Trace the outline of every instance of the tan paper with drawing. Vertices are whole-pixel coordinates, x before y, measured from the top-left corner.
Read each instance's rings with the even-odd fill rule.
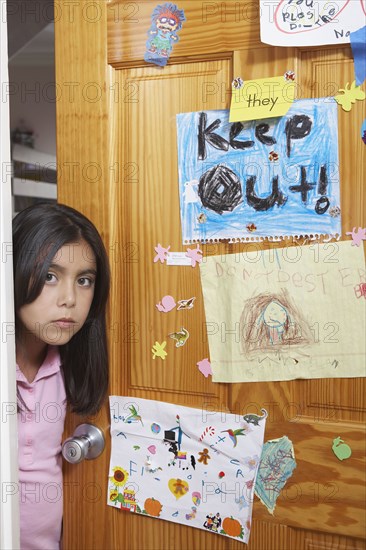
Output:
[[[365,299],[361,284],[366,282],[363,248],[354,246],[348,241],[335,243],[319,244],[265,250],[261,250],[260,245],[252,243],[251,251],[228,255],[207,257],[200,267],[206,317],[206,324],[214,382],[250,382],[270,380],[286,380],[300,378],[352,377],[365,376]]]

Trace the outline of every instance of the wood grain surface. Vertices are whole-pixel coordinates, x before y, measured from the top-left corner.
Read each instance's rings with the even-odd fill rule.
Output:
[[[153,262],[157,242],[182,252],[179,205],[175,114],[182,112],[229,108],[230,84],[234,75],[247,79],[278,75],[290,69],[296,71],[300,97],[328,97],[353,79],[353,64],[350,46],[327,46],[296,49],[269,47],[259,42],[258,2],[205,2],[182,0],[177,4],[185,10],[187,18],[168,64],[164,69],[145,64],[143,59],[153,2],[97,1],[98,19],[85,9],[87,2],[75,3],[72,19],[65,8],[56,22],[56,79],[61,91],[57,104],[58,200],[77,208],[92,219],[100,231],[108,250],[112,272],[112,288],[109,306],[108,325],[111,377],[110,394],[128,395],[199,407],[209,406],[235,412],[251,404],[254,412],[265,406],[269,412],[265,440],[287,435],[293,442],[298,466],[279,498],[273,517],[256,497],[249,550],[360,550],[365,547],[365,379],[330,379],[248,384],[214,384],[200,374],[195,363],[209,355],[198,267],[169,267]],[[129,550],[238,550],[242,543],[191,528],[115,510],[107,506],[107,481],[110,455],[109,416],[107,403],[93,421],[105,431],[107,447],[98,460],[74,465],[65,464],[64,550],[92,549]],[[338,107],[342,222],[342,237],[355,226],[364,226],[365,147],[360,138],[360,128],[365,116],[365,102],[358,102],[348,114]],[[173,340],[167,342],[167,360],[152,359],[151,345],[166,338],[172,327],[177,330],[184,325],[190,332],[189,345],[175,350]],[[192,311],[161,313],[154,307],[166,293],[178,299],[197,297]],[[233,253],[247,250],[248,244],[211,243],[203,246],[204,255]],[[339,435],[352,447],[352,458],[341,463],[331,451],[332,440]],[[83,420],[69,413],[65,436],[71,435],[73,428]],[[284,243],[263,243],[263,248],[280,246]]]

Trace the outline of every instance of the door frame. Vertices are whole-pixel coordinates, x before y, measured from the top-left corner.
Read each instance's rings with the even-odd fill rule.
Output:
[[[0,109],[2,122],[0,137],[0,163],[3,175],[0,190],[0,224],[1,246],[0,277],[0,312],[2,336],[0,342],[1,365],[0,374],[1,419],[0,426],[0,445],[1,451],[0,464],[1,501],[0,549],[19,549],[19,500],[18,467],[17,401],[16,394],[15,329],[13,291],[12,230],[10,133],[9,110],[9,94],[0,102]],[[1,83],[8,83],[8,56],[7,23],[6,18],[2,18],[1,23],[0,61]],[[6,13],[6,0],[0,0],[1,13]]]

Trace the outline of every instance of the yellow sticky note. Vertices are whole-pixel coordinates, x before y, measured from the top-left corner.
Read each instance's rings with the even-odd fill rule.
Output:
[[[246,81],[242,87],[237,89],[233,88],[230,111],[229,122],[253,120],[282,116],[287,113],[294,99],[296,83],[288,80],[283,76]]]

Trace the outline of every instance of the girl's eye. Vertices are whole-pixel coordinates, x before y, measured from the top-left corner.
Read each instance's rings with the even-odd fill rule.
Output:
[[[56,281],[57,280],[55,275],[51,273],[47,273],[45,281],[47,283],[55,283]]]
[[[87,287],[91,287],[94,283],[94,279],[92,279],[88,277],[83,277],[79,279],[78,278],[78,283],[80,286]]]

